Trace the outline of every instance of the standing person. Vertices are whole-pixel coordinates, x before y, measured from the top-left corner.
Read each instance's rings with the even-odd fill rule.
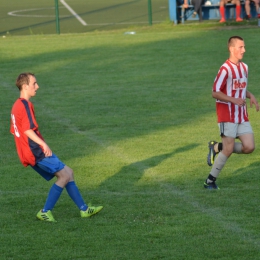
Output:
[[[230,3],[230,0],[220,0],[219,9],[220,14],[221,18],[222,19],[218,22],[222,23],[226,22],[225,15],[225,6],[229,1]],[[240,17],[241,9],[240,0],[231,0],[231,3],[235,4],[236,6],[236,22],[241,22],[244,20]]]
[[[212,97],[216,99],[216,108],[218,123],[220,131],[220,135],[222,139],[222,143],[218,143],[214,141],[209,141],[209,152],[207,160],[209,166],[213,165],[208,177],[204,183],[204,187],[208,189],[219,189],[215,182],[231,153],[248,154],[254,151],[255,147],[253,131],[248,118],[246,98],[250,99],[250,106],[255,105],[257,111],[259,111],[259,105],[254,95],[247,90],[248,70],[248,66],[241,61],[245,52],[245,44],[243,39],[239,36],[231,36],[228,41],[229,58],[220,68],[214,82],[213,88]],[[234,142],[237,137],[241,142]],[[214,162],[214,160],[217,153],[219,154]]]
[[[34,97],[39,87],[34,74],[30,73],[21,73],[16,80],[16,85],[20,92],[20,98],[17,99],[12,108],[11,113],[11,124],[10,131],[14,136],[17,152],[21,162],[26,167],[29,165],[44,178],[48,181],[54,177],[58,178],[51,188],[44,206],[42,210],[40,210],[36,216],[39,220],[56,222],[51,212],[65,187],[69,195],[79,209],[81,217],[89,217],[97,213],[102,210],[103,206],[94,207],[94,206],[88,207],[85,203],[75,183],[74,178],[73,170],[63,163],[59,159],[52,151],[44,140],[39,131],[35,116],[33,104],[30,101],[31,97]]]

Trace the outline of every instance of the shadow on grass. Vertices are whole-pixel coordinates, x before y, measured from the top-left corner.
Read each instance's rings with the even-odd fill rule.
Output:
[[[34,70],[41,88],[39,94],[31,101],[34,103],[38,122],[41,127],[44,136],[48,143],[49,137],[57,135],[57,129],[62,129],[61,146],[66,137],[73,140],[65,149],[53,148],[66,162],[66,158],[82,156],[82,148],[86,147],[85,154],[104,148],[108,139],[110,144],[126,138],[131,138],[144,135],[164,129],[186,125],[206,114],[215,111],[214,103],[207,98],[211,91],[210,86],[206,92],[204,87],[196,88],[196,99],[193,94],[195,87],[206,84],[199,79],[199,74],[204,76],[208,66],[201,64],[199,57],[200,51],[204,50],[202,43],[203,39],[196,40],[201,47],[190,49],[190,56],[176,55],[172,64],[172,53],[179,53],[183,46],[190,46],[189,42],[194,40],[193,36],[189,35],[185,38],[176,38],[146,43],[140,43],[134,39],[126,39],[133,43],[126,48],[124,44],[120,47],[108,43],[104,46],[86,46],[82,43],[71,42],[76,45],[71,49],[61,48],[57,50],[52,49],[60,40],[54,40],[49,49],[41,53],[29,54],[22,59],[6,57],[2,62],[6,68],[11,67],[9,75],[5,75],[3,81],[10,83],[10,87],[6,87],[10,96],[18,96],[17,88],[11,86],[15,76],[25,70]],[[189,73],[189,77],[185,76],[187,71],[178,69],[186,66],[193,67],[200,67],[199,71],[194,72],[197,78],[195,84],[192,80],[193,76],[193,69]],[[5,107],[6,111],[2,110],[8,117],[11,104]],[[7,132],[9,126],[7,123],[3,132]],[[74,152],[67,155],[65,150]],[[92,148],[92,143],[96,143],[96,148]],[[48,127],[51,121],[53,123],[52,127]],[[166,63],[172,66],[161,66]],[[39,44],[47,44],[48,38],[44,43]],[[59,143],[57,138],[54,143]],[[183,106],[185,102],[189,106]],[[75,86],[72,91],[71,85]],[[56,63],[62,61],[61,65]]]
[[[112,177],[103,182],[100,187],[101,190],[108,190],[114,192],[120,191],[120,193],[129,191],[135,187],[132,187],[136,184],[147,170],[155,167],[162,163],[162,162],[179,153],[187,152],[189,150],[195,149],[199,144],[193,143],[176,149],[171,152],[158,155],[139,161],[130,164],[121,168],[121,170]]]
[[[249,174],[255,172],[259,172],[260,166],[260,162],[258,161],[253,163],[248,166],[244,167],[242,167],[234,171],[233,174],[234,175],[239,176],[237,175],[245,174]],[[238,155],[241,156],[247,156],[245,155]]]
[[[249,195],[251,191],[255,196],[259,194],[259,176],[260,162],[258,161],[257,161],[245,166],[243,166],[243,157],[245,161],[248,159],[244,158],[250,156],[251,155],[248,155],[243,154],[241,155],[233,155],[237,157],[236,158],[235,161],[238,163],[234,163],[234,159],[233,157],[232,162],[227,162],[233,164],[234,171],[231,170],[231,174],[226,175],[224,169],[220,176],[221,185],[222,186],[224,191],[225,188],[225,192],[234,192],[234,190],[239,190],[241,197],[243,193],[248,193]],[[238,166],[239,168],[236,167]]]

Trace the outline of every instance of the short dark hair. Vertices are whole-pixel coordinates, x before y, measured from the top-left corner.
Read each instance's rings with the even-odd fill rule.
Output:
[[[30,81],[30,76],[35,76],[34,74],[30,72],[25,72],[27,73],[22,73],[17,77],[16,81],[16,85],[21,92],[21,90],[23,85],[26,84],[28,85]]]
[[[228,43],[228,50],[229,48],[229,47],[234,45],[235,41],[238,40],[244,41],[245,40],[241,37],[239,36],[233,36],[229,38]]]

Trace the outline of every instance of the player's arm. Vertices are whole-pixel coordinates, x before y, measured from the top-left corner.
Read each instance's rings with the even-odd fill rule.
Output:
[[[51,156],[52,156],[52,152],[48,145],[31,129],[24,131],[24,133],[25,135],[36,143],[40,145],[41,146],[46,157]]]
[[[229,102],[239,106],[243,106],[246,104],[246,100],[241,98],[237,98],[230,96],[226,95],[225,93],[228,76],[228,70],[223,66],[222,65],[214,81],[212,92],[212,97],[220,101],[228,103]]]
[[[241,106],[245,105],[246,104],[246,100],[241,98],[237,98],[231,97],[220,91],[213,91],[212,93],[212,97],[218,100],[225,102],[230,102],[236,105]]]
[[[246,97],[250,99],[250,107],[252,107],[253,103],[255,105],[256,109],[256,111],[259,111],[259,105],[256,99],[253,94],[248,91],[246,91]]]

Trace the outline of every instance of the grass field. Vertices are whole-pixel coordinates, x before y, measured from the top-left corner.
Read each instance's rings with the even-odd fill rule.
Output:
[[[147,25],[149,21],[148,16],[148,0],[111,0],[107,1],[93,0],[83,1],[85,0],[66,0],[65,2],[86,24],[85,26],[78,20],[75,17],[61,1],[59,1],[59,6],[60,28],[61,33],[79,33],[99,30],[99,31],[130,27],[137,24],[142,25]],[[8,34],[17,35],[40,34],[50,34],[56,33],[55,6],[55,0],[50,0],[46,1],[42,0],[35,1],[31,0],[22,0],[24,1],[14,0],[10,1],[6,0],[1,0],[0,17],[0,36]],[[164,21],[169,20],[168,4],[168,0],[152,0],[152,17],[153,23],[158,23]]]
[[[260,101],[259,47],[259,27],[239,27],[220,30],[198,25],[182,28],[169,25],[160,25],[151,27],[136,27],[136,35],[125,35],[123,29],[105,32],[95,32],[83,34],[14,36],[0,39],[1,72],[0,76],[1,108],[0,141],[1,145],[0,220],[0,259],[144,259],[170,259],[184,260],[219,259],[223,260],[236,259],[260,259],[259,214],[259,158],[260,150],[259,113],[249,107],[249,114],[255,134],[256,151],[249,155],[232,155],[218,179],[219,191],[207,191],[202,186],[211,168],[206,165],[207,142],[212,139],[219,140],[215,112],[215,103],[211,96],[212,83],[220,66],[228,56],[226,42],[231,35],[240,35],[245,38],[247,51],[244,60],[249,66],[249,89]],[[14,83],[17,75],[25,70],[35,72],[40,88],[33,100],[40,129],[50,147],[65,163],[74,169],[76,181],[86,202],[96,205],[104,205],[103,211],[89,219],[80,219],[78,210],[64,191],[53,212],[58,222],[54,224],[37,221],[35,215],[43,205],[52,182],[46,182],[29,168],[23,168],[18,159],[12,137],[9,133],[10,110],[13,103],[19,95]]]

